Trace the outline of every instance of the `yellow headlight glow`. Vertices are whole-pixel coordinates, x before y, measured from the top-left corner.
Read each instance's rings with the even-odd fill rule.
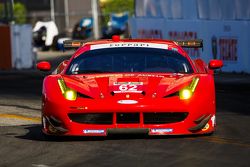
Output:
[[[181,90],[180,91],[179,93],[180,99],[185,100],[190,99],[192,95],[193,94],[191,90],[187,88],[185,88]]]
[[[191,83],[189,87],[190,87],[191,91],[194,92],[198,84],[199,80],[199,78],[194,78]]]
[[[67,89],[67,85],[66,87],[65,83],[63,79],[58,79],[58,83],[61,90],[62,94],[66,94],[65,93]]]
[[[67,87],[63,79],[58,79],[58,83],[62,93],[64,97],[68,100],[72,101],[76,100],[77,96],[77,92],[76,91],[71,89]]]
[[[190,85],[187,87],[179,91],[179,96],[181,100],[186,100],[191,98],[198,84],[199,80],[200,79],[196,77],[195,79],[194,77]]]
[[[77,96],[77,92],[73,90],[69,89],[68,90],[67,89],[64,95],[64,96],[67,100],[71,100],[72,101],[76,100]]]

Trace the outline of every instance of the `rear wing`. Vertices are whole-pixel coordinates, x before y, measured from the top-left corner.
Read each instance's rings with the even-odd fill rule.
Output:
[[[203,40],[199,39],[195,39],[197,40],[180,40],[174,41],[176,44],[184,48],[203,48]],[[63,43],[64,48],[78,48],[82,46],[83,44],[87,42],[88,41],[80,40],[65,40]]]
[[[66,48],[77,48],[81,47],[85,42],[86,44],[86,41],[80,40],[67,40],[63,41],[63,47]]]
[[[202,48],[203,50],[203,40],[199,39],[194,39],[196,40],[180,40],[174,41],[175,43],[184,48]]]

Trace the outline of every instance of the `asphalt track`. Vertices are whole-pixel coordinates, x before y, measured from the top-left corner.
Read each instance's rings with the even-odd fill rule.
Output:
[[[241,74],[220,74],[216,75],[217,113],[217,130],[212,136],[193,136],[189,137],[177,136],[163,136],[151,137],[144,135],[115,135],[107,137],[88,138],[82,137],[47,138],[41,133],[40,118],[40,112],[42,79],[46,74],[38,72],[34,70],[28,71],[23,70],[21,71],[10,71],[8,72],[0,71],[0,167],[41,167],[72,166],[76,167],[97,166],[146,166],[150,167],[155,166],[176,166],[225,167],[250,167],[250,161],[250,76]],[[39,60],[46,59],[53,61],[53,65],[68,57],[66,52],[65,56],[58,58],[58,53],[44,53],[39,56]]]

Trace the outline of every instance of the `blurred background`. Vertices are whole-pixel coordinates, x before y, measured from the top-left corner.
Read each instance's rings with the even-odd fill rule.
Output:
[[[230,167],[241,166],[248,167],[250,144],[250,111],[250,21],[250,0],[0,0],[0,149],[0,166],[24,166],[41,167],[64,166],[153,166],[160,164],[164,166],[225,166]],[[116,34],[124,38],[138,38],[178,40],[203,39],[204,43],[204,49],[190,49],[186,50],[193,59],[200,58],[207,62],[211,59],[221,59],[224,63],[224,67],[214,75],[216,91],[217,127],[215,134],[211,136],[181,137],[157,137],[151,138],[134,135],[126,135],[108,138],[69,138],[49,140],[41,134],[41,100],[43,80],[51,72],[41,72],[35,69],[37,61],[49,61],[54,69],[64,60],[70,59],[75,50],[64,50],[62,46],[63,41],[69,39],[75,39],[87,41],[109,38]],[[204,94],[211,93],[204,89]]]
[[[62,44],[64,40],[71,39],[77,39],[89,41],[99,39],[107,39],[112,37],[112,35],[119,35],[123,38],[149,38],[177,40],[198,39],[204,39],[204,50],[192,49],[187,49],[187,51],[192,58],[202,58],[207,62],[211,59],[219,59],[223,60],[225,65],[222,70],[226,72],[239,72],[250,73],[250,49],[249,45],[250,33],[250,0],[143,0],[57,0],[43,0],[39,1],[33,0],[0,0],[0,70],[19,69],[33,68],[37,60],[37,53],[44,51],[54,51],[63,50]]]

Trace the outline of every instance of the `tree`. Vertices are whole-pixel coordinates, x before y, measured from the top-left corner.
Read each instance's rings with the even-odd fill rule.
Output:
[[[111,13],[119,13],[128,12],[131,17],[134,13],[134,0],[99,0],[100,4],[102,16],[104,17],[104,25],[108,25],[107,24],[109,20],[109,17]]]
[[[14,3],[13,8],[14,19],[15,23],[19,24],[23,24],[26,23],[26,19],[27,13],[26,7],[21,3],[17,2],[18,3]],[[0,20],[5,21],[3,22],[8,23],[10,21],[12,21],[11,14],[11,10],[12,6],[11,3],[8,2],[7,4],[0,3]]]
[[[15,23],[19,24],[23,24],[26,23],[26,19],[27,13],[26,7],[21,3],[18,2],[14,4],[14,17]]]

